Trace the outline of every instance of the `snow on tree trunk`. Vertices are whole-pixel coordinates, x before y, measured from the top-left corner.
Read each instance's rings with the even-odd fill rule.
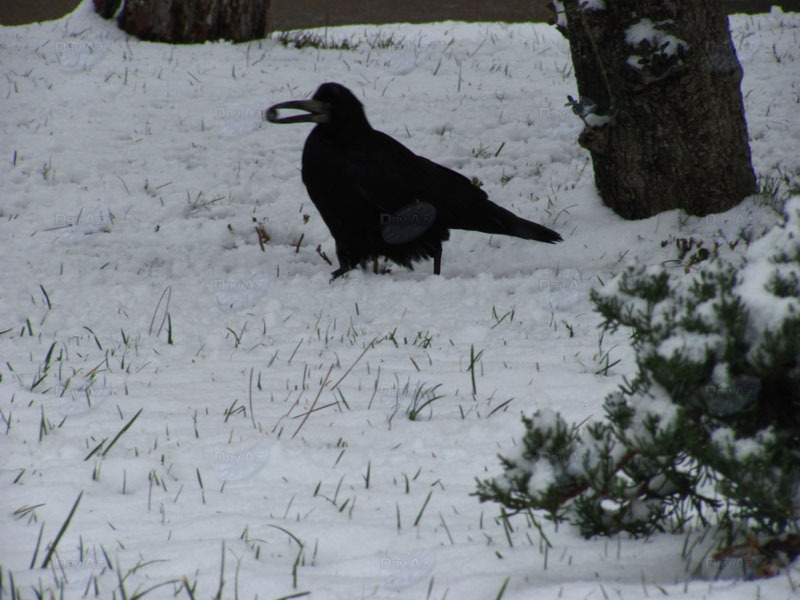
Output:
[[[756,191],[740,86],[742,73],[719,0],[612,0],[556,0],[549,6],[556,12],[556,26],[569,41],[581,101],[572,104],[586,124],[578,142],[592,154],[596,183],[605,204],[627,219],[645,218],[678,207],[695,216],[725,211]]]
[[[210,40],[223,39],[239,42],[266,37],[268,30],[267,15],[271,0],[126,0],[119,22],[121,29],[142,39],[171,43],[197,43]]]

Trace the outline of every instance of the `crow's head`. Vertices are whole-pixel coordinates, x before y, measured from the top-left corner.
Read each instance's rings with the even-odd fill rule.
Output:
[[[268,121],[275,123],[285,123],[312,122],[329,126],[337,129],[352,130],[369,126],[361,103],[349,89],[337,83],[329,82],[321,85],[314,94],[311,100],[289,101],[273,105],[267,110],[266,117]],[[306,111],[306,114],[302,114],[279,118],[278,113],[280,109],[293,109]]]

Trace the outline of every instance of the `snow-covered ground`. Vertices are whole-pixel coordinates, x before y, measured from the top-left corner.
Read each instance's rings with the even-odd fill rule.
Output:
[[[0,588],[10,597],[11,579],[25,599],[65,584],[64,597],[119,597],[151,589],[147,598],[217,597],[274,599],[304,592],[317,599],[402,598],[494,599],[507,579],[503,599],[558,598],[787,598],[799,592],[798,571],[755,582],[710,581],[693,572],[711,546],[710,535],[682,557],[701,534],[584,540],[573,527],[543,523],[551,549],[522,516],[506,532],[497,505],[477,503],[474,479],[500,473],[497,454],[510,451],[523,433],[519,415],[550,407],[572,421],[602,418],[602,400],[634,367],[623,331],[598,343],[599,318],[588,299],[589,290],[631,262],[655,264],[676,258],[675,237],[734,237],[742,226],[764,229],[776,214],[752,198],[727,214],[695,219],[675,212],[636,222],[623,221],[602,205],[595,190],[589,156],[576,142],[582,123],[563,105],[576,91],[566,41],[548,25],[448,24],[336,28],[320,34],[362,42],[353,50],[294,49],[273,41],[174,46],[138,42],[96,16],[89,1],[62,21],[0,30],[0,249]],[[415,151],[481,180],[494,202],[559,231],[567,241],[556,246],[457,231],[445,246],[442,277],[432,276],[431,262],[381,275],[358,271],[332,283],[320,251],[334,258],[333,242],[299,179],[300,152],[310,127],[262,124],[260,111],[275,102],[308,96],[323,81],[339,81],[358,93],[374,126],[396,137]],[[800,15],[732,16],[730,25],[746,73],[742,84],[755,168],[761,177],[800,172]],[[412,421],[404,413],[416,401],[437,397]],[[270,238],[261,249],[255,225],[262,224]]]

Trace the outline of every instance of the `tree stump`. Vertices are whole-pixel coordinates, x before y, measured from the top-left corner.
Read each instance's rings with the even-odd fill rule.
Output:
[[[267,14],[271,0],[126,0],[119,22],[120,28],[140,39],[171,43],[200,43],[211,40],[225,39],[237,42],[263,38],[268,34],[268,23]]]

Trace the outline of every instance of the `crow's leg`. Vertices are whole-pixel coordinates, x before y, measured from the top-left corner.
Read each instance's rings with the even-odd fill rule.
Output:
[[[433,256],[434,260],[434,275],[440,275],[441,266],[442,250],[440,246]]]
[[[336,270],[331,273],[332,276],[329,282],[329,283],[332,282],[339,277],[343,275],[351,269],[347,268],[349,269],[340,268]]]
[[[354,268],[359,264],[355,261],[351,260],[351,256],[342,250],[337,243],[336,252],[339,263],[339,268],[332,272],[331,282]],[[364,266],[362,260],[362,267]]]

